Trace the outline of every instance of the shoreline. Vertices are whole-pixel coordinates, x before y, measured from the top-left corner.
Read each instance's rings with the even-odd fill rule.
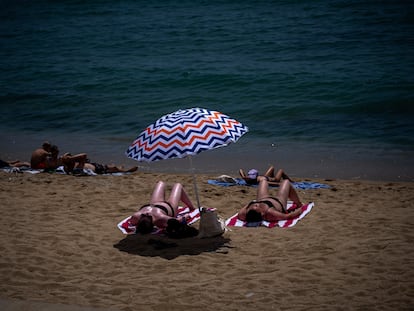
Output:
[[[73,154],[83,152],[87,153],[92,162],[121,165],[126,167],[137,166],[144,172],[161,173],[188,173],[193,171],[197,174],[228,175],[239,178],[238,172],[240,168],[247,170],[254,167],[263,173],[271,164],[277,169],[281,168],[291,177],[357,180],[388,181],[414,181],[414,166],[412,160],[414,152],[409,150],[395,150],[379,149],[375,151],[371,150],[367,147],[359,147],[352,150],[344,149],[346,147],[335,145],[330,145],[283,143],[276,145],[269,144],[264,141],[251,141],[242,139],[238,142],[227,146],[203,152],[192,157],[192,168],[189,159],[171,159],[148,163],[135,161],[126,157],[125,150],[130,142],[126,140],[93,139],[92,137],[81,137],[75,141],[66,136],[58,136],[50,142],[58,145],[61,154],[69,151]],[[2,133],[0,137],[0,159],[5,160],[13,160],[30,161],[31,152],[40,146],[43,141],[48,140],[46,136],[42,136],[36,138],[32,135],[8,134]]]

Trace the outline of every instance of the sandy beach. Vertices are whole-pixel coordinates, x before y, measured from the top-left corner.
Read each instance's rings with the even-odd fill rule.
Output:
[[[206,239],[191,238],[176,240],[157,235],[138,236],[126,236],[116,227],[117,223],[148,201],[152,188],[158,180],[165,180],[170,186],[177,181],[182,182],[195,201],[191,175],[148,173],[138,171],[131,175],[78,177],[58,174],[0,173],[1,231],[0,258],[0,305],[6,310],[91,310],[97,309],[127,310],[411,310],[414,304],[414,252],[413,247],[414,183],[306,179],[330,185],[330,189],[298,190],[302,201],[315,203],[314,210],[292,228],[245,228],[233,227],[221,237]],[[221,187],[208,184],[207,180],[217,176],[197,175],[197,182],[202,206],[216,207],[221,217],[228,218],[255,195],[256,188],[244,186]]]

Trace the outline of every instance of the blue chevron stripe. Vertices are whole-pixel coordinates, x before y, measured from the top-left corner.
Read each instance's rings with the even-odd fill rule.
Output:
[[[184,141],[197,134],[202,135],[210,130],[217,130],[220,128],[206,126],[199,129],[190,130],[185,133],[177,131],[170,135],[165,134],[161,134],[155,137],[154,136],[155,131],[152,131],[151,135],[147,135],[147,132],[145,131],[139,136],[135,139],[149,140],[151,143],[154,139],[167,141],[170,140],[179,139]],[[246,128],[242,125],[230,128],[229,129],[227,135],[236,139],[240,137],[247,132]]]

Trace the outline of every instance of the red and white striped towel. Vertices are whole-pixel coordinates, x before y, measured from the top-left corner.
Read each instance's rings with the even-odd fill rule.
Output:
[[[199,209],[196,209],[190,212],[190,210],[188,207],[184,207],[180,206],[178,209],[178,216],[188,215],[187,222],[189,225],[194,223],[200,219],[200,214]],[[135,234],[136,230],[136,226],[131,224],[130,225],[130,220],[131,216],[129,216],[120,222],[119,222],[117,226],[121,231],[122,233],[127,234]],[[158,234],[161,230],[157,230],[153,232]]]
[[[264,226],[270,228],[278,227],[285,228],[294,226],[297,222],[306,216],[311,210],[314,206],[314,202],[309,202],[311,203],[304,204],[302,207],[302,212],[298,217],[288,220],[282,220],[275,222],[262,221],[260,226]],[[238,213],[236,213],[236,214],[226,220],[225,223],[226,226],[234,226],[243,227],[248,223],[237,218]],[[294,202],[289,201],[287,206],[287,210],[293,209],[296,208],[296,204],[292,203]]]

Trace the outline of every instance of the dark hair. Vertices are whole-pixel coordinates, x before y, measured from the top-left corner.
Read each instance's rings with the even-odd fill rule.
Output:
[[[248,211],[246,215],[246,221],[249,222],[261,222],[263,219],[261,213],[257,212],[259,211],[253,210],[252,209]]]
[[[52,147],[51,143],[47,141],[46,141],[42,144],[42,148],[47,151],[49,152],[51,147]]]
[[[152,217],[144,215],[141,215],[136,227],[136,231],[137,233],[146,234],[151,233],[153,229],[153,226]]]
[[[50,148],[50,152],[53,154],[56,154],[56,156],[59,152],[59,150],[57,146],[56,145],[52,145]]]

